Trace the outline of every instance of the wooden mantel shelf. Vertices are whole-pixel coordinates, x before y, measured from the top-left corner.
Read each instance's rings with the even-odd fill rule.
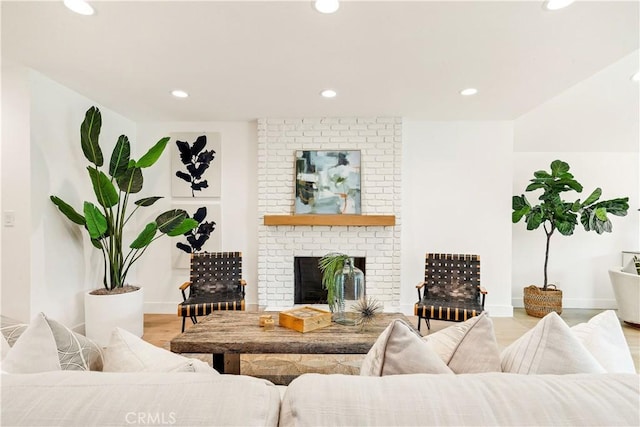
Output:
[[[330,214],[317,215],[311,214],[302,214],[300,215],[264,215],[264,225],[271,226],[278,226],[282,225],[295,226],[395,226],[395,215],[367,215],[345,214],[338,214],[334,215]]]

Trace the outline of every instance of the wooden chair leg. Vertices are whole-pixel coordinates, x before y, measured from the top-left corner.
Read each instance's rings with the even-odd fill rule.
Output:
[[[417,327],[418,331],[420,331],[421,325],[421,321],[422,319],[419,315],[418,318],[418,323]]]
[[[186,316],[183,316],[182,323],[182,331],[184,334],[185,328],[185,326]]]

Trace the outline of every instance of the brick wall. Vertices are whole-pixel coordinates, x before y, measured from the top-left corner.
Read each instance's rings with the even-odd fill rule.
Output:
[[[402,120],[398,118],[372,118],[266,119],[258,119],[258,302],[260,306],[281,309],[293,306],[294,297],[293,256],[321,256],[329,252],[336,251],[366,258],[366,293],[384,303],[386,310],[398,308],[400,303],[401,158],[402,152]],[[296,150],[361,150],[361,205],[363,214],[396,214],[396,227],[317,226],[263,226],[264,214],[292,214],[294,210],[295,176],[294,164]]]

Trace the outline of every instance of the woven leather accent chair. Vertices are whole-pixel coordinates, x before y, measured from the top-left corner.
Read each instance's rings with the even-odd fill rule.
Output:
[[[245,310],[245,291],[246,281],[242,279],[242,252],[229,252],[209,253],[205,252],[191,254],[191,260],[190,281],[184,283],[180,287],[184,301],[178,304],[178,316],[182,316],[182,332],[184,332],[186,318],[190,317],[193,323],[197,323],[197,316],[206,316],[217,310]],[[185,292],[188,287],[189,297]]]
[[[414,307],[414,315],[418,316],[418,331],[420,328],[422,319],[425,319],[428,329],[430,329],[430,319],[453,321],[464,321],[481,313],[484,309],[485,298],[487,291],[480,286],[480,259],[479,255],[457,254],[441,254],[427,253],[425,257],[425,280],[416,286],[419,298]]]

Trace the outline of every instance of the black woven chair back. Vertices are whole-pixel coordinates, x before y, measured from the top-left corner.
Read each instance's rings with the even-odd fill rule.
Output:
[[[202,253],[194,253],[191,257],[191,279],[190,296],[201,296],[215,294],[229,294],[243,291],[239,282],[242,277],[242,256],[241,252],[228,252],[210,253],[204,252]]]
[[[428,253],[425,258],[425,298],[447,301],[459,301],[478,302],[480,299],[480,259],[478,255],[458,254],[438,254]]]

